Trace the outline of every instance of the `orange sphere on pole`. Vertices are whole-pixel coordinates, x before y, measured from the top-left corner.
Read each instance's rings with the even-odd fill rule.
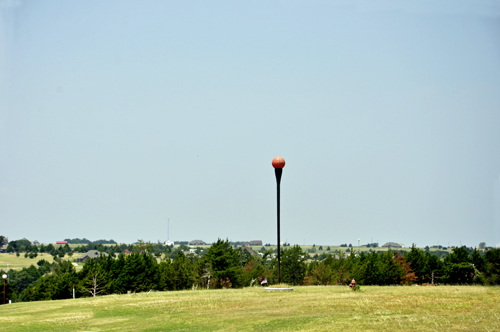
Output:
[[[284,168],[285,164],[285,161],[283,157],[280,156],[276,156],[272,161],[272,166],[275,168]]]

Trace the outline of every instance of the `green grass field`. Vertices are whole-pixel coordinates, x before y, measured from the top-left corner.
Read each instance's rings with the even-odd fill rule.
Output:
[[[33,265],[38,268],[37,263],[41,258],[51,263],[53,262],[53,257],[49,254],[45,253],[41,254],[39,253],[37,257],[32,259],[23,257],[25,256],[21,253],[19,257],[12,253],[0,253],[0,269],[6,271],[10,263],[9,268],[17,270]],[[71,257],[67,255],[62,259],[73,261],[76,262],[76,258],[81,255],[77,253]]]
[[[167,292],[158,292],[124,295],[116,295],[82,299],[23,303],[0,306],[0,325],[3,331],[500,331],[500,287],[459,286],[415,287],[362,287],[361,292],[353,292],[347,287],[336,286],[328,287],[312,287],[297,287],[291,292],[268,292],[261,288]]]

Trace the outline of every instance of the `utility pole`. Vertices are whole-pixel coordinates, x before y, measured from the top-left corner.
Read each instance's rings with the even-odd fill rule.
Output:
[[[6,302],[6,283],[7,275],[5,274],[1,277],[3,277],[3,304],[7,303]]]

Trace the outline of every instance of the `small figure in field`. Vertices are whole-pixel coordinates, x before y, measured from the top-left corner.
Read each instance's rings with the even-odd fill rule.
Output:
[[[267,278],[266,278],[261,282],[261,286],[263,286],[263,287],[268,285]]]
[[[355,290],[356,288],[356,283],[355,279],[352,279],[352,280],[349,286],[352,290]]]

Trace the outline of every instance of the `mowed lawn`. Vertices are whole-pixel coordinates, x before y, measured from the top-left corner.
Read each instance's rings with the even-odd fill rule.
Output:
[[[24,252],[18,257],[13,253],[0,253],[0,269],[6,270],[9,263],[10,265],[10,269],[20,269],[24,267],[28,267],[31,265],[37,267],[37,262],[42,259],[44,259],[51,263],[53,262],[53,256],[47,253],[41,254],[39,253],[37,257],[32,259],[24,257]]]
[[[335,286],[329,287],[310,287],[297,287],[291,292],[268,292],[261,288],[167,292],[158,292],[124,295],[115,295],[81,299],[22,303],[0,306],[0,325],[3,331],[500,331],[500,287],[455,286],[419,287],[363,287],[361,292],[354,293],[346,287]]]
[[[33,265],[38,268],[37,262],[43,259],[51,263],[54,261],[52,256],[47,253],[40,254],[40,252],[37,257],[32,259],[24,257],[24,254],[22,254],[18,257],[12,253],[0,253],[0,269],[7,272],[7,268],[18,270]],[[72,261],[76,261],[76,258],[82,254],[76,253],[72,256],[66,255],[63,259]]]

